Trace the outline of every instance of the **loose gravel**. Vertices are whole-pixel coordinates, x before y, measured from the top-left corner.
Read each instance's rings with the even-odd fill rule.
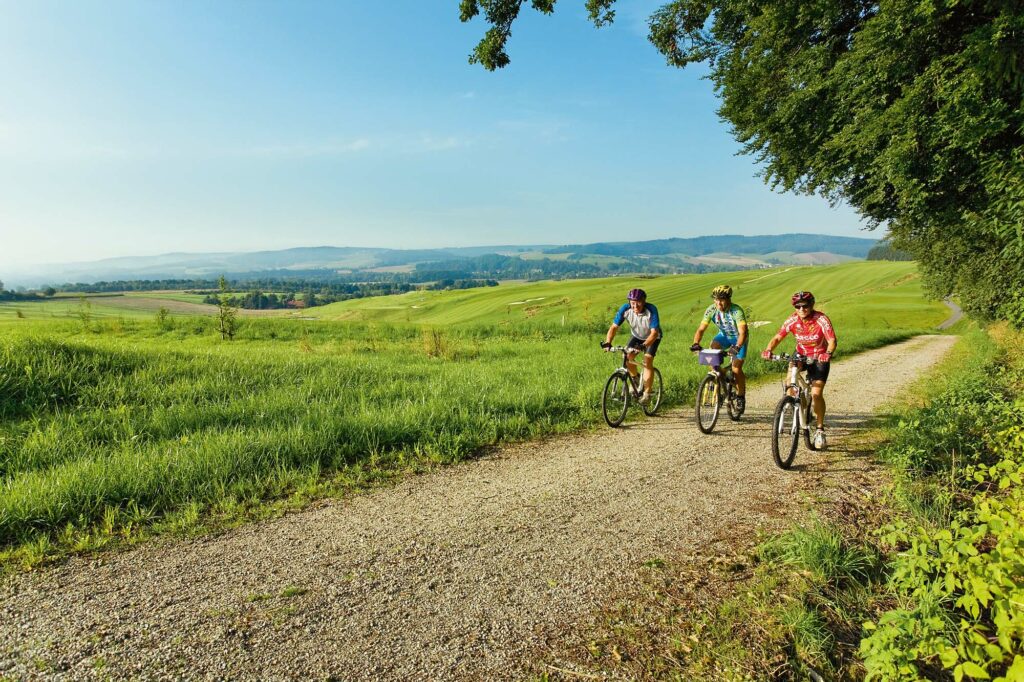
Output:
[[[698,433],[689,406],[647,420],[632,413],[623,428],[516,445],[474,461],[405,480],[395,486],[203,539],[150,544],[133,550],[74,559],[56,568],[7,578],[0,588],[0,676],[28,679],[508,679],[522,676],[534,653],[600,608],[610,595],[631,582],[645,562],[714,548],[737,531],[773,527],[802,504],[801,480],[863,466],[862,457],[844,448],[852,431],[862,428],[877,407],[894,396],[949,349],[955,337],[929,336],[836,362],[827,389],[830,450],[823,454],[800,449],[792,471],[780,471],[771,461],[767,423],[781,390],[776,382],[750,390],[747,415],[736,424],[723,415],[712,436]]]

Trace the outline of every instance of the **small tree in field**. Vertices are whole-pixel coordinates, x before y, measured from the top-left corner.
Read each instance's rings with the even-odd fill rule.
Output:
[[[77,313],[77,315],[83,326],[87,331],[89,331],[92,320],[91,302],[83,295],[79,297],[79,303]]]
[[[170,329],[171,326],[169,317],[170,311],[165,307],[161,306],[158,310],[156,316],[156,321],[158,328],[165,330]]]
[[[227,340],[232,340],[237,330],[237,308],[233,304],[233,299],[229,295],[226,278],[222,275],[218,280],[220,291],[218,307],[218,330],[222,335],[222,339]]]

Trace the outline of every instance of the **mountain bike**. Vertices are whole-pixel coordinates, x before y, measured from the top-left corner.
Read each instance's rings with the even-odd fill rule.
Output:
[[[738,421],[742,414],[737,404],[738,389],[729,363],[724,371],[720,369],[727,352],[720,349],[703,349],[698,352],[698,360],[700,364],[709,366],[708,373],[699,386],[696,399],[695,415],[698,428],[702,433],[710,434],[716,425],[722,404],[727,404],[727,413],[732,421]]]
[[[622,352],[623,356],[622,366],[611,374],[605,385],[602,397],[602,409],[604,417],[609,426],[618,427],[624,420],[631,401],[639,402],[643,392],[643,370],[641,366],[636,376],[631,375],[628,368],[630,351],[637,351],[627,346],[611,346],[607,352]],[[642,404],[643,412],[649,416],[655,414],[660,406],[663,394],[661,373],[657,368],[653,368],[653,379],[649,403]]]
[[[776,463],[780,468],[789,469],[795,457],[801,432],[803,433],[806,447],[813,451],[817,450],[810,432],[810,426],[812,422],[812,403],[809,385],[799,364],[805,367],[814,363],[816,359],[797,353],[791,354],[771,355],[770,361],[789,361],[787,378],[783,385],[784,394],[776,406],[772,423],[772,436],[771,441],[772,453]]]

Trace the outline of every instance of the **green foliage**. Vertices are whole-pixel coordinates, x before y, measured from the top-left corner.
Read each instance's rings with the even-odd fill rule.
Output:
[[[170,311],[162,305],[158,310],[155,317],[158,328],[165,330],[171,329],[173,325],[170,319]]]
[[[871,248],[867,255],[867,260],[911,261],[914,257],[910,252],[897,249],[888,241],[883,241]]]
[[[511,27],[516,19],[525,0],[460,0],[460,18],[464,23],[475,17],[483,10],[487,21],[491,26],[469,57],[469,63],[478,63],[490,71],[507,66],[510,60],[504,48],[511,33]],[[610,9],[616,0],[585,0],[589,18],[598,26],[611,23],[614,17],[614,11]],[[545,14],[553,13],[556,0],[529,0],[533,9]]]
[[[237,332],[237,309],[232,300],[228,295],[229,291],[225,277],[221,276],[219,280],[220,294],[218,302],[218,329],[223,340],[232,340]]]
[[[88,330],[91,324],[93,318],[91,302],[84,296],[80,296],[78,306],[77,315],[83,327]]]
[[[925,518],[898,520],[879,532],[888,544],[904,549],[892,558],[889,589],[897,605],[864,625],[866,635],[860,649],[870,679],[913,680],[951,670],[954,679],[1024,680],[1024,437],[1024,397],[1019,396],[1021,369],[1006,370],[1004,357],[970,368],[980,381],[967,375],[959,379],[912,419],[900,422],[896,438],[887,450],[890,461],[914,469],[917,475],[944,473],[955,502],[949,523],[932,523]]]
[[[809,573],[816,582],[837,587],[848,581],[866,580],[878,570],[879,557],[864,547],[851,543],[844,538],[841,529],[820,520],[815,520],[809,524],[798,526],[764,544],[760,549],[761,558],[768,561],[776,561],[785,565],[794,566]]]

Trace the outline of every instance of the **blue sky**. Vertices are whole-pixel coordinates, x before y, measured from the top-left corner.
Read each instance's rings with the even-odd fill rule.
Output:
[[[821,198],[773,194],[756,176],[757,169],[715,115],[717,101],[701,71],[669,69],[646,39],[646,18],[657,2],[622,0],[615,25],[598,30],[586,21],[582,0],[561,0],[553,17],[526,11],[510,41],[511,66],[494,74],[467,63],[467,56],[486,28],[482,20],[460,24],[457,0],[239,2],[145,1],[64,2],[0,0],[0,272],[28,264],[183,251],[261,250],[314,245],[408,247],[584,242],[714,234],[765,234],[796,231],[870,237],[849,207],[832,208]]]

